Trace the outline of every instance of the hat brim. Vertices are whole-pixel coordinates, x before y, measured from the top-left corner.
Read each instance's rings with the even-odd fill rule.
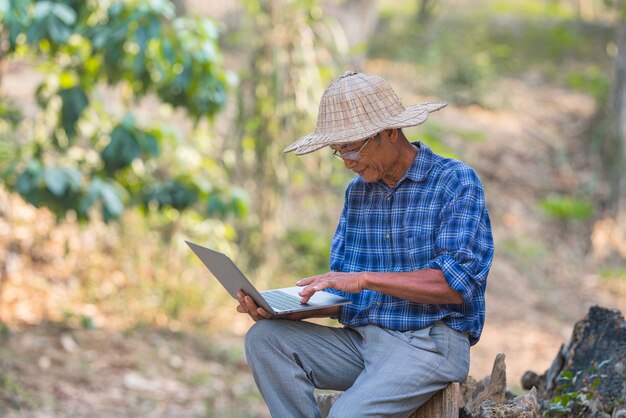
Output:
[[[302,155],[316,151],[324,147],[335,144],[344,144],[359,141],[372,136],[387,129],[398,129],[420,125],[426,121],[429,113],[439,110],[448,105],[444,102],[437,103],[427,103],[409,106],[401,113],[378,123],[374,123],[354,129],[337,132],[332,132],[322,133],[317,131],[301,138],[285,148],[284,152],[287,153],[294,151],[296,155]]]

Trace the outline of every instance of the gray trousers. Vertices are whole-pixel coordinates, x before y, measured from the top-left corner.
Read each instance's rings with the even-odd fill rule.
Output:
[[[256,323],[247,333],[245,343],[246,357],[256,383],[274,418],[321,417],[314,398],[314,388],[346,391],[331,408],[330,417],[344,418],[355,417],[407,417],[435,393],[453,381],[464,381],[469,371],[469,341],[467,335],[453,330],[442,323],[421,330],[402,332],[389,330],[372,325],[352,328],[327,327],[303,321],[277,320],[263,320]]]

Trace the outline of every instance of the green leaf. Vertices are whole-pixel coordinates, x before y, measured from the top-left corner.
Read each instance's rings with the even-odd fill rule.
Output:
[[[593,392],[601,382],[601,379],[597,378],[591,383],[590,387]]]
[[[141,150],[140,146],[133,130],[128,128],[123,125],[119,125],[114,128],[110,135],[111,139],[109,143],[101,153],[102,158],[105,164],[105,168],[108,172],[112,173],[130,165],[135,158],[139,157]]]
[[[88,194],[79,204],[79,214],[82,218],[86,218],[88,211],[96,201],[100,201],[102,205],[101,211],[106,222],[119,217],[123,211],[124,207],[123,203],[116,187],[112,184],[98,177],[95,177],[90,184]]]
[[[59,95],[62,99],[61,118],[61,124],[67,135],[70,140],[74,139],[76,135],[76,125],[86,107],[88,106],[89,100],[86,94],[82,88],[76,86],[69,89],[64,89],[59,91]]]
[[[198,201],[199,197],[199,191],[192,185],[188,185],[179,180],[174,181],[168,181],[163,184],[152,185],[151,189],[148,194],[144,198],[144,203],[147,207],[152,202],[156,202],[159,208],[170,207],[180,210],[184,210],[188,208]]]
[[[28,164],[26,168],[18,177],[16,184],[16,189],[18,193],[34,206],[39,207],[40,201],[37,191],[43,172],[43,166],[39,160],[33,159]]]
[[[44,21],[33,21],[29,26],[27,30],[27,41],[32,44],[38,43],[45,33],[44,28]]]
[[[68,26],[74,25],[76,22],[76,12],[70,7],[62,3],[58,3],[53,5],[52,14],[56,16],[57,18]]]
[[[1,13],[3,18],[10,10],[10,1],[8,0],[0,0],[0,15]]]
[[[67,27],[64,23],[55,16],[51,16],[46,19],[48,33],[51,40],[60,44],[66,43],[71,35],[71,29]]]
[[[140,144],[143,152],[154,157],[158,156],[160,152],[159,147],[158,140],[156,136],[152,134],[148,133],[144,133],[141,137]]]
[[[70,190],[75,192],[80,190],[82,182],[83,176],[78,170],[71,168],[64,168],[63,170],[67,178],[69,187]]]
[[[16,189],[19,194],[23,196],[28,194],[33,188],[33,177],[27,171],[23,171],[19,176],[16,182]]]
[[[93,330],[96,328],[95,323],[92,317],[87,315],[81,315],[81,326],[85,329],[89,330]]]
[[[108,29],[105,27],[101,27],[94,31],[94,34],[92,38],[92,45],[95,50],[97,50],[104,47],[107,43],[108,39]]]
[[[243,191],[239,190],[235,190],[232,194],[232,198],[231,209],[234,215],[239,218],[244,218],[248,215],[249,202],[249,198],[247,194]]]
[[[123,212],[124,206],[118,193],[116,189],[112,185],[102,182],[100,188],[100,192],[102,199],[104,207],[109,214],[116,218]]]
[[[207,211],[209,216],[213,216],[224,217],[226,213],[226,205],[224,201],[218,196],[213,194],[208,198]]]
[[[34,16],[35,20],[43,20],[47,18],[50,14],[54,6],[54,3],[50,1],[40,1],[35,3]]]
[[[58,197],[62,196],[69,190],[73,192],[79,191],[81,187],[82,175],[79,171],[71,168],[57,167],[44,168],[43,175],[44,183],[49,191],[54,195]]]
[[[69,182],[65,174],[62,169],[53,167],[51,168],[45,168],[43,175],[44,181],[48,189],[56,196],[62,196],[68,188]]]

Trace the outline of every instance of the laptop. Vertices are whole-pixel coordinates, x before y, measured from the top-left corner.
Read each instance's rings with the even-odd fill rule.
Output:
[[[317,291],[306,304],[300,303],[301,297],[297,293],[303,288],[298,286],[262,291],[258,291],[239,269],[230,258],[224,254],[191,242],[185,241],[190,248],[200,259],[233,298],[237,299],[236,293],[240,290],[251,297],[258,306],[275,315],[281,315],[291,313],[350,304],[351,300],[323,291]]]

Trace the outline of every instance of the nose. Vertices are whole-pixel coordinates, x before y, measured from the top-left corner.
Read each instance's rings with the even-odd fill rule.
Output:
[[[352,169],[357,163],[357,161],[346,159],[344,159],[344,166],[348,169]]]

